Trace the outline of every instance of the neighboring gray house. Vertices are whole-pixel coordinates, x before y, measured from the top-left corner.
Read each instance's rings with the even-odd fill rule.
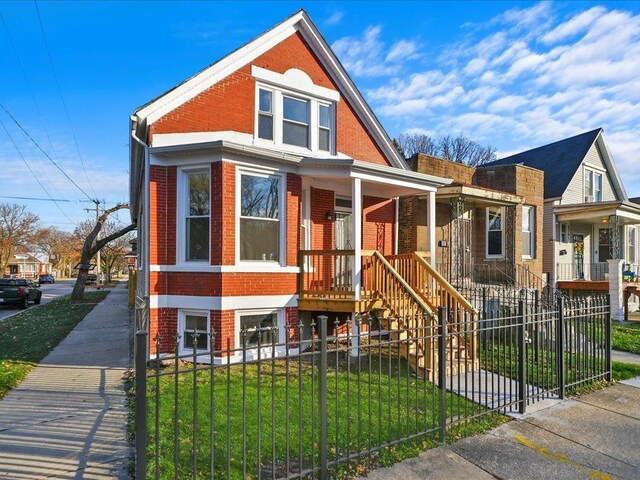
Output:
[[[629,200],[611,155],[604,141],[602,128],[588,132],[498,160],[488,165],[521,164],[544,171],[544,184],[543,271],[547,273],[550,283],[555,283],[558,288],[574,292],[583,291],[609,291],[609,259],[623,259],[623,271],[639,273],[638,243],[640,219],[640,205]],[[625,279],[629,279],[633,276],[628,273]]]

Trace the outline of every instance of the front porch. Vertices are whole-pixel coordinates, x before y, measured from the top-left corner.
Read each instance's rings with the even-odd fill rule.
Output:
[[[609,259],[622,259],[622,272],[620,281],[622,285],[634,285],[640,273],[637,250],[637,227],[640,223],[640,206],[627,202],[597,202],[589,204],[567,205],[555,205],[554,210],[557,222],[557,235],[554,241],[555,259],[555,280],[558,288],[571,291],[609,291],[611,277]]]

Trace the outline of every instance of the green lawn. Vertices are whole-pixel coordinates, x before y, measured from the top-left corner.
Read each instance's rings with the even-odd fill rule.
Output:
[[[626,324],[619,324],[613,323],[612,328],[612,345],[613,349],[623,351],[640,354],[640,323]]]
[[[634,364],[625,363],[613,361],[612,364],[612,377],[614,381],[618,381],[633,378],[640,375],[640,365]]]
[[[71,303],[68,295],[47,304],[36,307],[31,307],[17,315],[0,322],[0,398],[21,381],[37,363],[41,361],[93,308],[96,304],[106,297],[108,290],[85,292],[85,301],[81,303]]]
[[[228,471],[233,478],[257,478],[258,456],[264,478],[270,478],[274,467],[278,476],[286,475],[286,458],[289,451],[290,472],[308,469],[319,462],[319,426],[317,370],[313,371],[310,363],[290,363],[288,372],[285,361],[276,361],[262,366],[259,374],[256,365],[238,365],[228,368],[217,368],[212,380],[210,371],[180,374],[177,379],[172,375],[149,379],[148,449],[148,478],[154,478],[155,457],[157,453],[160,478],[191,478],[194,461],[192,445],[197,445],[196,478],[209,478],[211,466],[211,407],[213,403],[214,475],[223,479]],[[328,459],[353,455],[380,444],[397,441],[396,445],[381,450],[378,455],[356,457],[348,464],[332,469],[331,478],[344,478],[361,474],[371,467],[392,464],[438,444],[440,437],[436,430],[440,412],[439,388],[410,375],[404,360],[382,355],[361,362],[359,375],[355,361],[348,374],[344,365],[330,371],[327,382],[328,398]],[[504,416],[487,412],[484,408],[452,394],[447,394],[448,417],[454,421],[461,416],[479,415],[476,420],[456,425],[447,432],[449,441],[484,431],[507,420]],[[432,435],[419,435],[430,428],[434,430]],[[154,444],[157,420],[158,444]],[[158,401],[158,416],[153,408]],[[174,452],[174,438],[179,440]],[[175,403],[177,397],[177,425]]]

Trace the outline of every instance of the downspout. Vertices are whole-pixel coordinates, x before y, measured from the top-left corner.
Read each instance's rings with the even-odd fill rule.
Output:
[[[149,333],[150,323],[150,237],[149,233],[150,229],[150,206],[149,195],[150,167],[149,146],[137,136],[135,127],[131,129],[131,138],[139,144],[143,148],[144,154],[144,168],[143,213],[144,220],[143,224],[144,238],[144,297],[147,320],[146,324],[147,333]],[[129,117],[136,127],[138,126],[138,119],[133,116]]]

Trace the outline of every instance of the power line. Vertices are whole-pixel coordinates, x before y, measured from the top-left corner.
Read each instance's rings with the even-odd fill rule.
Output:
[[[71,200],[65,199],[43,198],[30,197],[12,196],[0,195],[0,198],[15,199],[34,201],[43,201],[64,202],[74,202]]]
[[[56,85],[70,128],[81,164],[81,165],[90,187],[95,197],[98,197],[92,185],[86,170],[84,162],[70,117],[61,89],[53,62],[51,54],[46,37],[41,18],[37,2],[38,1],[34,0],[34,4],[45,47],[48,57]]]
[[[31,174],[35,178],[37,182],[46,194],[55,204],[62,214],[71,222],[73,221],[71,219],[61,207],[51,196],[47,190],[34,173],[13,139],[2,120],[0,118],[0,124],[9,138],[11,142]]]
[[[23,132],[31,141],[56,167],[61,173],[92,202],[96,202],[96,200],[91,198],[64,170],[49,156],[22,126],[2,103],[0,103],[0,106],[12,120]],[[5,126],[5,130],[9,136],[9,134]]]
[[[40,122],[44,130],[50,147],[54,157],[58,157],[42,114],[42,112],[36,99],[34,91],[25,70],[24,65],[21,60],[9,29],[1,11],[0,13],[0,17],[10,45],[21,71],[24,81],[27,86],[40,120]],[[42,171],[49,185],[53,183],[50,179],[46,171]],[[73,189],[73,193],[79,201],[77,193]]]

